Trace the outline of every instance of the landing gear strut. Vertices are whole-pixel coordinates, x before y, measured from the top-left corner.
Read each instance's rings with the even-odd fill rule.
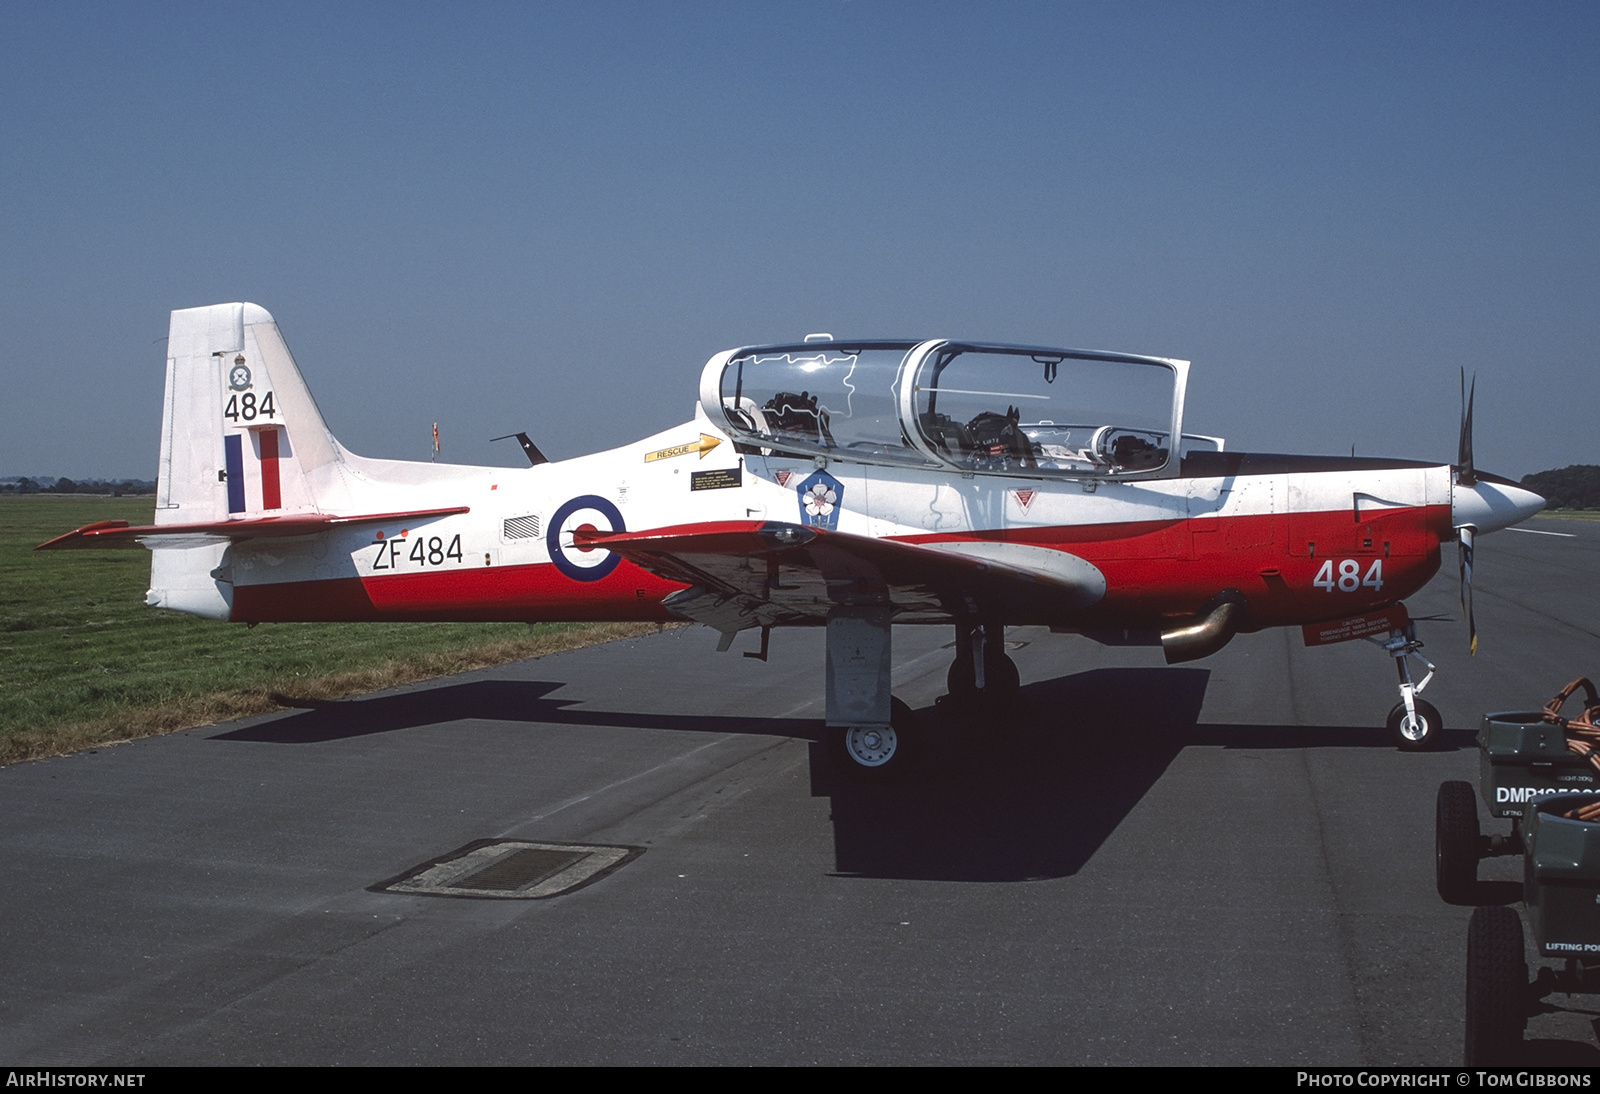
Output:
[[[892,615],[888,606],[840,606],[830,612],[827,626],[826,719],[831,747],[847,774],[873,781],[892,778],[909,767],[916,740],[915,716],[907,704],[890,695]]]
[[[951,701],[968,708],[1004,709],[1017,701],[1020,687],[1020,676],[1015,664],[1004,650],[1004,627],[997,624],[974,625],[959,622],[956,626],[956,655],[947,673],[947,687]]]
[[[1368,639],[1379,645],[1395,659],[1399,680],[1400,702],[1389,712],[1387,728],[1398,749],[1408,751],[1419,751],[1439,746],[1442,740],[1443,724],[1438,709],[1418,696],[1435,675],[1435,666],[1418,652],[1423,644],[1416,638],[1415,622],[1407,621],[1403,627],[1392,629],[1386,640]],[[1407,657],[1414,657],[1428,670],[1420,682],[1413,682]]]

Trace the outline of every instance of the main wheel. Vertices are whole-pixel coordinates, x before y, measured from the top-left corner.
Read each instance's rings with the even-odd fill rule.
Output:
[[[1477,871],[1480,854],[1480,836],[1476,797],[1471,784],[1463,781],[1447,781],[1440,785],[1436,800],[1436,885],[1438,893],[1446,902],[1458,904],[1469,902],[1477,881]]]
[[[1515,1062],[1526,1026],[1528,973],[1524,955],[1522,923],[1516,911],[1508,907],[1479,907],[1473,913],[1469,924],[1467,948],[1465,1064],[1472,1065],[1507,1065]]]
[[[1405,751],[1418,751],[1436,747],[1442,741],[1443,723],[1438,711],[1432,704],[1415,698],[1416,719],[1409,717],[1403,702],[1396,705],[1388,715],[1387,728],[1397,747]]]
[[[970,656],[956,656],[947,673],[947,689],[951,697],[961,702],[1008,702],[1015,699],[1020,689],[1020,674],[1013,660],[1002,651],[998,653],[988,653],[985,658],[985,686],[981,691],[977,688],[974,667]]]
[[[891,725],[887,727],[844,727],[833,730],[835,751],[840,756],[846,773],[873,780],[888,779],[906,771],[910,765],[908,738],[914,736],[915,716],[907,704],[897,698],[891,698]]]

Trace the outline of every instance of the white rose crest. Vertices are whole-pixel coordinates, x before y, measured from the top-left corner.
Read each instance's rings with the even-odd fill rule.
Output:
[[[808,488],[803,497],[806,512],[813,517],[826,517],[833,512],[837,498],[836,492],[827,483],[819,482]]]

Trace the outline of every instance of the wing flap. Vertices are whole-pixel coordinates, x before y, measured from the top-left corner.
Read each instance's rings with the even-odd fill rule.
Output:
[[[989,540],[921,542],[874,538],[774,522],[726,522],[629,533],[579,532],[575,540],[616,552],[642,568],[695,588],[675,597],[675,611],[749,620],[746,625],[822,621],[835,605],[891,604],[904,619],[994,613],[1010,619],[1066,617],[1097,602],[1105,593],[1104,576],[1086,560],[1051,548]]]

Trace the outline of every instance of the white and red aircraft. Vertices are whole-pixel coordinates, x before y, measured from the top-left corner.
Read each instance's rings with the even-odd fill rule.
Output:
[[[844,754],[866,774],[899,768],[916,742],[908,708],[889,693],[892,624],[951,624],[957,636],[948,689],[963,703],[1006,703],[1020,684],[1002,641],[1005,626],[1044,625],[1114,644],[1162,644],[1170,663],[1208,656],[1240,632],[1299,624],[1309,644],[1372,636],[1397,661],[1401,696],[1387,722],[1400,748],[1425,748],[1440,736],[1440,717],[1407,667],[1421,645],[1402,602],[1437,573],[1443,541],[1458,540],[1468,619],[1473,536],[1523,520],[1543,507],[1540,496],[1472,467],[1468,399],[1456,466],[1383,459],[1237,453],[1182,429],[1188,362],[1127,354],[950,341],[845,341],[814,334],[801,343],[725,350],[705,364],[694,420],[621,449],[550,463],[520,434],[531,467],[512,469],[366,459],[344,449],[328,429],[271,315],[254,304],[234,303],[172,312],[155,525],[101,522],[43,544],[44,549],[144,545],[154,552],[148,604],[231,622],[389,620],[695,620],[720,630],[725,651],[739,631],[759,627],[764,658],[770,627],[826,626],[826,721]]]

